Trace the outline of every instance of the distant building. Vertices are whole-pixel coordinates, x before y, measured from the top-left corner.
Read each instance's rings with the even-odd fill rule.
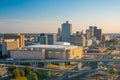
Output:
[[[40,39],[40,44],[48,44],[48,36],[45,34],[40,34],[40,38],[39,41]]]
[[[23,50],[11,50],[10,52],[10,56],[15,59],[81,59],[83,55],[83,49],[82,47],[67,45],[32,45],[27,47]]]
[[[20,34],[3,34],[2,38],[1,38],[0,42],[2,46],[2,55],[8,55],[9,54],[9,50],[18,49],[19,48],[23,48],[24,46],[24,35]]]
[[[55,40],[56,42],[57,40],[57,35],[55,34],[48,34],[42,33],[44,34],[40,34],[40,44],[53,44]]]
[[[57,35],[55,34],[47,34],[48,38],[48,44],[54,44],[55,41],[57,41]]]
[[[80,33],[82,32],[78,31],[76,32],[76,36],[78,36],[82,34]]]
[[[86,41],[86,46],[92,46],[93,43],[91,39],[87,40]]]
[[[57,36],[59,38],[56,40],[61,41],[62,39],[62,31],[59,27],[58,30]]]
[[[86,33],[86,40],[89,40],[90,38],[90,32],[87,28]]]
[[[62,25],[62,41],[67,41],[67,37],[68,39],[72,33],[72,24],[69,24],[69,22],[67,20],[65,24],[64,22]]]
[[[11,57],[15,59],[45,59],[45,49],[34,49],[30,48],[32,49],[26,49],[16,50],[18,49],[14,50],[11,50],[10,53],[10,57]]]
[[[18,41],[14,40],[15,41],[7,41],[3,40],[2,43],[2,55],[8,55],[9,54],[9,50],[19,49],[17,48],[19,48],[18,44],[19,45]]]
[[[7,43],[7,40],[12,39],[19,41],[18,42],[19,49],[20,48],[24,47],[24,35],[22,34],[4,34],[4,36],[3,36]]]
[[[101,41],[102,39],[102,29],[97,29],[96,25],[94,28],[94,36],[95,36],[97,40]]]
[[[71,43],[71,45],[84,46],[86,45],[86,41],[85,36],[81,35],[76,36],[72,35],[67,39],[68,40],[66,41]]]
[[[105,34],[107,35],[102,35],[102,41],[107,41],[111,39],[110,35],[108,34],[109,35]]]
[[[90,38],[94,37],[94,27],[93,26],[89,26],[90,36]]]

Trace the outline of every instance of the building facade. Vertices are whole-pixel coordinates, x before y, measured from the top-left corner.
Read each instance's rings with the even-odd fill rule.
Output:
[[[34,50],[30,49],[32,50],[29,49],[27,50],[11,50],[10,53],[10,57],[14,58],[15,59],[45,59],[45,50],[44,49]]]
[[[84,47],[86,44],[86,40],[85,36],[81,35],[75,36],[74,35],[70,36],[67,40],[67,42],[70,42],[72,46],[73,45],[82,46]]]
[[[74,59],[78,58],[76,59],[81,59],[81,58],[83,55],[83,49],[82,47],[74,46],[70,46],[66,45],[68,46],[64,45],[34,45],[26,47],[26,50],[11,50],[10,53],[10,57],[14,58],[15,59]],[[29,51],[32,50],[34,51]]]
[[[108,34],[104,35],[102,35],[102,41],[107,41],[111,39],[111,36]]]
[[[39,41],[40,39],[40,44],[50,44],[50,45],[54,44],[55,41],[57,41],[57,35],[53,33],[54,34],[47,34],[43,33],[45,34],[40,34],[40,38]]]
[[[102,39],[102,29],[97,29],[96,25],[94,28],[94,36],[95,36],[97,40],[101,41]]]
[[[68,38],[69,38],[72,33],[72,24],[69,24],[69,22],[67,20],[65,24],[64,22],[62,25],[62,41],[66,41],[67,39]]]
[[[40,44],[48,44],[48,38],[46,34],[40,34],[40,38],[39,41],[40,39]]]
[[[8,41],[3,40],[2,43],[2,55],[8,55],[9,54],[9,50],[19,49],[17,48],[19,48],[19,44],[17,40],[11,41],[12,40]]]
[[[90,36],[91,39],[94,35],[94,27],[93,26],[89,26]]]

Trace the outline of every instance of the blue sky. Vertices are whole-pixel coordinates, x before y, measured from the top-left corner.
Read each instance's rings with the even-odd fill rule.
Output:
[[[69,20],[72,25],[73,23],[73,32],[82,30],[83,28],[84,30],[87,28],[91,25],[95,25],[103,29],[103,32],[116,32],[114,33],[120,32],[118,28],[120,28],[120,0],[0,0],[0,32],[56,32],[58,27],[61,27],[61,24],[67,20]]]

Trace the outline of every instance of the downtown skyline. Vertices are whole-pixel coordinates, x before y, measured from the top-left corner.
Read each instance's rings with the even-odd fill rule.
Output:
[[[120,6],[119,4],[120,2],[119,0],[58,0],[60,1],[56,0],[0,0],[0,33],[8,33],[15,32],[19,33],[24,32],[38,33],[47,32],[57,32],[57,28],[62,26],[61,25],[61,24],[68,20],[73,26],[73,32],[78,31],[84,30],[84,31],[90,26],[97,26],[102,29],[103,29],[103,33],[119,33],[120,23],[119,24],[120,19],[120,15],[119,17],[120,11],[119,12]]]

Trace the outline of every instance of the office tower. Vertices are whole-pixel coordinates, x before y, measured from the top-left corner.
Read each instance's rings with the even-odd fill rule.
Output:
[[[58,34],[57,32],[58,41],[61,41],[62,39],[61,40],[62,36],[62,32],[60,28],[58,28]]]
[[[102,39],[102,29],[97,29],[96,25],[94,28],[94,36],[95,36],[97,40],[101,41]]]
[[[72,33],[72,24],[69,24],[69,22],[67,20],[65,24],[64,22],[62,25],[62,41],[66,41],[67,39],[68,38],[69,38]]]
[[[40,39],[40,44],[48,44],[48,36],[45,34],[40,34],[40,38],[39,41]]]
[[[57,35],[55,34],[47,34],[48,38],[48,44],[51,44],[49,45],[54,44],[55,41],[57,41]]]
[[[48,34],[42,33],[44,34],[40,34],[40,44],[53,44],[56,40],[57,42],[57,35],[55,34]]]
[[[93,26],[89,26],[90,36],[91,39],[94,35],[94,27]]]
[[[89,40],[90,38],[90,32],[87,28],[86,33],[86,39]]]

